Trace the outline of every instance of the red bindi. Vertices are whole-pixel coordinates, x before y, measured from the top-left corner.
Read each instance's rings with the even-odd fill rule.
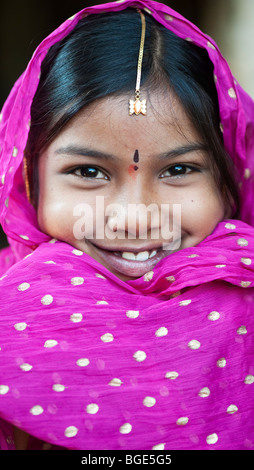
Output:
[[[135,172],[140,168],[135,164],[130,164],[130,167],[129,165],[128,171],[129,175],[134,177],[135,179]],[[139,161],[139,153],[137,149],[136,149],[134,153],[133,159],[134,163],[138,163]]]

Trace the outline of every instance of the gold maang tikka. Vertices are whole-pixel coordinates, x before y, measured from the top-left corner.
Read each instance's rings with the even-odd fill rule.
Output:
[[[140,88],[141,76],[142,64],[144,48],[145,37],[146,27],[146,23],[144,14],[139,10],[137,10],[139,13],[141,17],[141,22],[142,26],[140,46],[138,59],[137,74],[136,86],[135,93],[135,100],[130,99],[129,102],[129,115],[133,115],[133,114],[137,115],[141,114],[146,115],[146,99],[140,100]]]

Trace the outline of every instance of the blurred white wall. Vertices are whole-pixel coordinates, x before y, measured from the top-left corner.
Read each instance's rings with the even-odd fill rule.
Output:
[[[207,33],[215,39],[221,50],[224,56],[227,60],[236,78],[244,89],[254,98],[254,0],[209,0],[206,4],[203,21],[203,29],[205,28]]]

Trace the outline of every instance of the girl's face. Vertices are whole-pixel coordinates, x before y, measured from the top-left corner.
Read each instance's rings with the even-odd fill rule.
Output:
[[[155,91],[147,104],[147,115],[128,116],[128,96],[108,97],[94,103],[76,115],[41,155],[39,161],[39,187],[38,220],[41,230],[56,239],[61,240],[86,253],[99,262],[122,280],[137,278],[152,270],[159,261],[173,251],[196,245],[211,233],[216,226],[226,215],[226,209],[211,169],[208,152],[177,99]]]

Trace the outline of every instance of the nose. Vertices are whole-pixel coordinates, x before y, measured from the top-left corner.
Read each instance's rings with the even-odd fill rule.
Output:
[[[149,193],[147,186],[140,184],[127,185],[121,188],[121,190],[114,199],[107,206],[105,211],[106,219],[106,225],[108,229],[108,235],[117,233],[119,238],[142,239],[159,238],[160,228],[160,208],[156,201],[152,201],[152,193]]]

